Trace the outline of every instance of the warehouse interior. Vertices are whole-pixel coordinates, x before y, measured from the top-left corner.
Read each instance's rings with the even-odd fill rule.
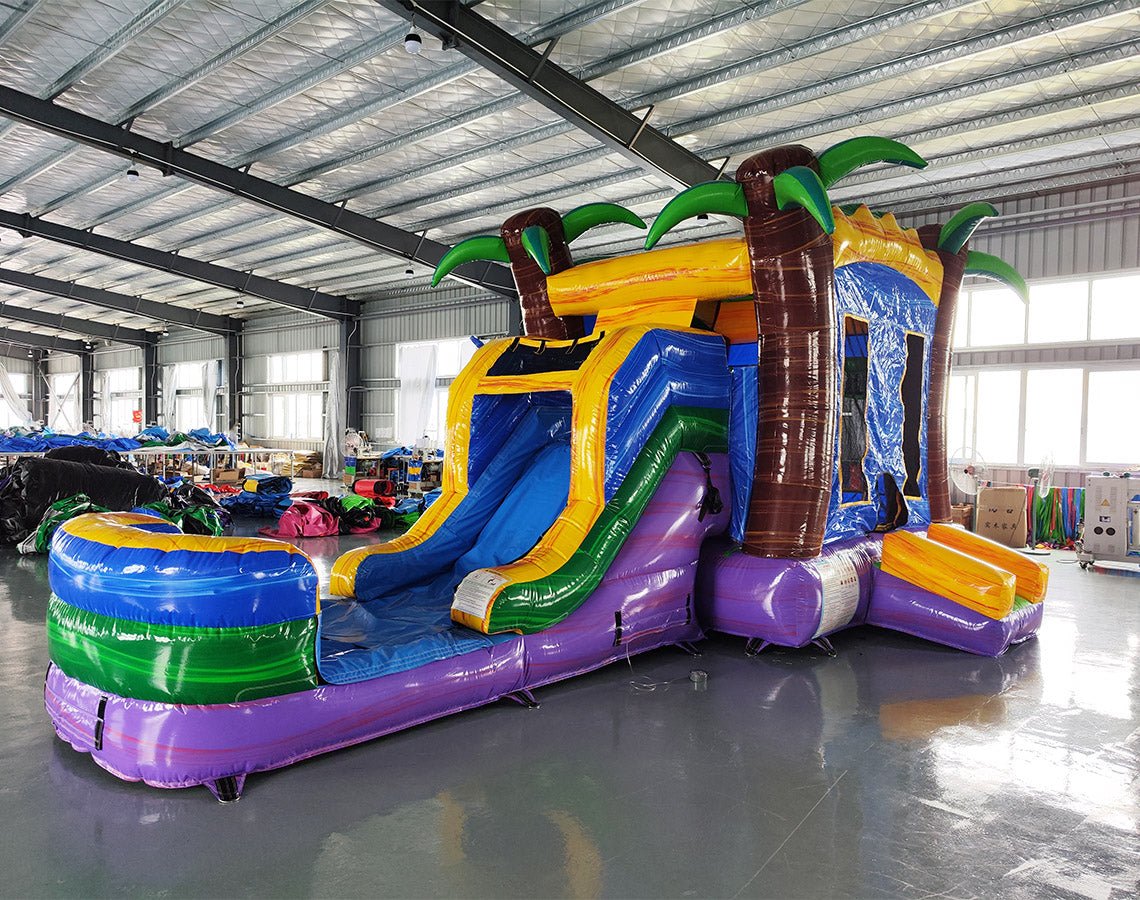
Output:
[[[399,896],[1128,897],[1140,892],[1140,495],[1123,476],[1140,477],[1140,2],[1128,0],[0,0],[0,464],[0,684],[4,896]],[[877,627],[817,631],[790,645],[718,625],[602,667],[414,718],[378,737],[288,767],[262,766],[231,797],[202,778],[165,790],[94,763],[45,711],[49,603],[59,600],[61,521],[30,514],[31,467],[67,444],[117,451],[131,474],[172,493],[163,512],[186,532],[184,497],[215,484],[197,534],[284,539],[308,556],[325,599],[339,558],[396,541],[447,492],[458,393],[479,355],[531,333],[503,222],[524,210],[610,204],[648,226],[693,185],[739,178],[753,153],[804,144],[816,154],[872,135],[919,154],[925,167],[879,156],[826,188],[826,207],[935,231],[970,203],[993,205],[970,222],[969,252],[1006,262],[1027,284],[1026,296],[967,267],[950,328],[943,450],[921,473],[949,484],[955,522],[1014,549],[1049,580],[1039,624],[988,655]],[[748,241],[742,217],[721,206],[677,220],[653,252],[680,252],[697,242]],[[640,254],[647,236],[618,216],[573,239],[576,261]],[[504,227],[503,255],[448,257],[455,247]],[[321,531],[287,515],[291,492]]]

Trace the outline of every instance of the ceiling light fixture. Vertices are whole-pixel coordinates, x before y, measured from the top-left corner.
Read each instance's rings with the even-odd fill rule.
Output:
[[[413,267],[408,267],[404,273],[408,278],[413,277],[415,273]]]
[[[237,299],[236,302],[236,306],[239,308],[243,308],[246,302],[242,299]]]
[[[421,52],[423,44],[422,38],[419,33],[413,30],[408,33],[404,39],[404,47],[406,52],[410,55],[417,55]]]
[[[126,170],[126,177],[128,181],[133,182],[139,181],[141,177],[139,170],[133,167]]]

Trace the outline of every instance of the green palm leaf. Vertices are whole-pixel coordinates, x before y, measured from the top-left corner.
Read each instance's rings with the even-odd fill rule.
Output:
[[[433,287],[456,268],[468,262],[479,260],[492,260],[502,262],[510,262],[504,241],[498,236],[485,235],[469,238],[459,243],[446,253],[437,266],[431,282]]]

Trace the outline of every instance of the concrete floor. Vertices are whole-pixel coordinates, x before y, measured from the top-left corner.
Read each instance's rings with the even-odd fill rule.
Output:
[[[869,628],[838,635],[834,660],[814,651],[770,650],[750,660],[739,639],[709,639],[699,661],[671,649],[542,690],[538,711],[503,702],[249,780],[241,802],[220,806],[204,788],[168,792],[117,780],[55,738],[42,706],[46,561],[2,551],[0,563],[0,896],[551,896],[1126,897],[1140,890],[1138,819],[1140,578],[1084,573],[1058,553],[1042,634],[999,659],[982,659]],[[304,542],[323,563],[360,539]],[[706,690],[694,690],[687,677],[693,667],[709,672]]]

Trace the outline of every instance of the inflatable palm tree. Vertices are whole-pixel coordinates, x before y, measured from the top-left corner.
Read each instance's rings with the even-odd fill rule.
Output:
[[[569,245],[589,229],[606,224],[626,224],[645,229],[644,221],[624,207],[608,203],[594,203],[581,206],[562,216],[556,210],[546,207],[535,208],[513,215],[503,223],[499,236],[490,235],[478,236],[460,242],[441,260],[432,282],[433,287],[458,265],[475,260],[492,260],[510,263],[519,294],[525,335],[542,339],[567,340],[581,337],[584,332],[581,317],[559,317],[552,309],[547,289],[547,277],[570,268],[574,265]]]

